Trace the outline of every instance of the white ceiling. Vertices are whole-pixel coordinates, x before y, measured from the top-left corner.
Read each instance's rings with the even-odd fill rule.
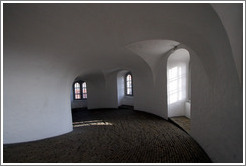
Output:
[[[179,43],[186,44],[196,51],[196,47],[201,50],[206,50],[209,45],[207,41],[215,35],[214,28],[218,23],[217,16],[212,7],[208,4],[4,4],[4,44],[7,51],[14,53],[25,52],[25,54],[18,56],[23,59],[46,62],[53,67],[62,67],[73,71],[75,75],[88,73],[96,71],[107,71],[120,69],[139,70],[146,67],[146,65],[153,66],[159,57]],[[207,55],[200,58],[212,58]]]

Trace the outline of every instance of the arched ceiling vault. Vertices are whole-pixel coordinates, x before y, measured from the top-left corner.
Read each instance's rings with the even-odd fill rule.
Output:
[[[205,64],[212,61],[214,57],[208,52],[212,50],[209,41],[213,39],[221,30],[221,25],[216,14],[213,9],[209,4],[4,4],[4,10],[6,10],[4,17],[4,42],[10,48],[15,48],[12,51],[18,52],[18,50],[28,50],[31,54],[23,55],[27,59],[48,61],[52,67],[56,67],[68,68],[73,73],[78,73],[77,71],[109,70],[119,68],[137,69],[142,68],[146,65],[143,60],[147,61],[150,66],[154,65],[151,59],[152,54],[156,54],[167,51],[174,45],[183,43],[195,50]],[[127,49],[134,50],[133,47],[137,47],[137,41],[149,48],[153,47],[151,52],[145,50],[146,54],[139,56],[139,49],[132,52]],[[167,39],[178,42],[165,42]],[[161,39],[158,41],[151,41],[153,39]],[[162,47],[159,42],[164,42]],[[149,43],[143,42],[150,40]]]
[[[130,44],[125,47],[130,50],[143,59],[144,59],[150,68],[153,74],[153,80],[156,80],[156,71],[154,71],[158,65],[158,63],[162,58],[168,52],[175,47],[177,47],[180,43],[175,41],[167,40],[145,40],[147,41],[142,41]]]

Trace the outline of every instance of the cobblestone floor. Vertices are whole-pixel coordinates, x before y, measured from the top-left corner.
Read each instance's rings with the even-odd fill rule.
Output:
[[[191,120],[188,118],[184,116],[176,116],[178,117],[174,117],[170,118],[171,120],[172,121],[182,128],[184,130],[189,134],[190,134]]]
[[[186,133],[174,125],[163,119],[154,115],[142,112],[124,109],[119,109],[115,110],[77,110],[73,112],[74,130],[70,133],[55,137],[34,142],[6,145],[3,146],[3,162],[6,163],[174,163],[204,163],[211,162],[207,155],[195,141]]]

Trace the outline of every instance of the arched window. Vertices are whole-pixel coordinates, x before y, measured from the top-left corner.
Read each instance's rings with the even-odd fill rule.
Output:
[[[81,98],[81,87],[79,82],[75,82],[77,83],[74,83],[74,99],[76,100],[80,100]]]
[[[82,85],[82,87],[83,99],[87,99],[87,93],[86,82],[83,82]]]
[[[168,113],[168,117],[183,116],[190,117],[190,105],[188,101],[190,100],[189,93],[190,90],[189,87],[190,82],[189,71],[190,55],[188,51],[188,50],[181,48],[172,53],[168,58],[167,63],[167,95]]]
[[[88,99],[87,98],[87,91],[86,82],[78,81],[74,83],[74,100]]]
[[[125,94],[129,96],[132,96],[133,94],[133,88],[132,81],[132,77],[131,73],[127,73],[125,77]]]

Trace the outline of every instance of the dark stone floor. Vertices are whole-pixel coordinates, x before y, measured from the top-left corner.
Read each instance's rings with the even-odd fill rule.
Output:
[[[154,115],[142,112],[124,109],[106,110],[77,110],[79,109],[73,111],[74,130],[70,133],[55,137],[34,142],[6,145],[3,146],[3,162],[6,163],[174,163],[204,163],[211,162],[207,155],[201,148],[188,134],[169,122],[161,118]]]
[[[178,116],[176,117],[171,117],[170,120],[177,125],[187,132],[189,134],[190,134],[191,122],[192,121],[188,118],[184,116]]]

